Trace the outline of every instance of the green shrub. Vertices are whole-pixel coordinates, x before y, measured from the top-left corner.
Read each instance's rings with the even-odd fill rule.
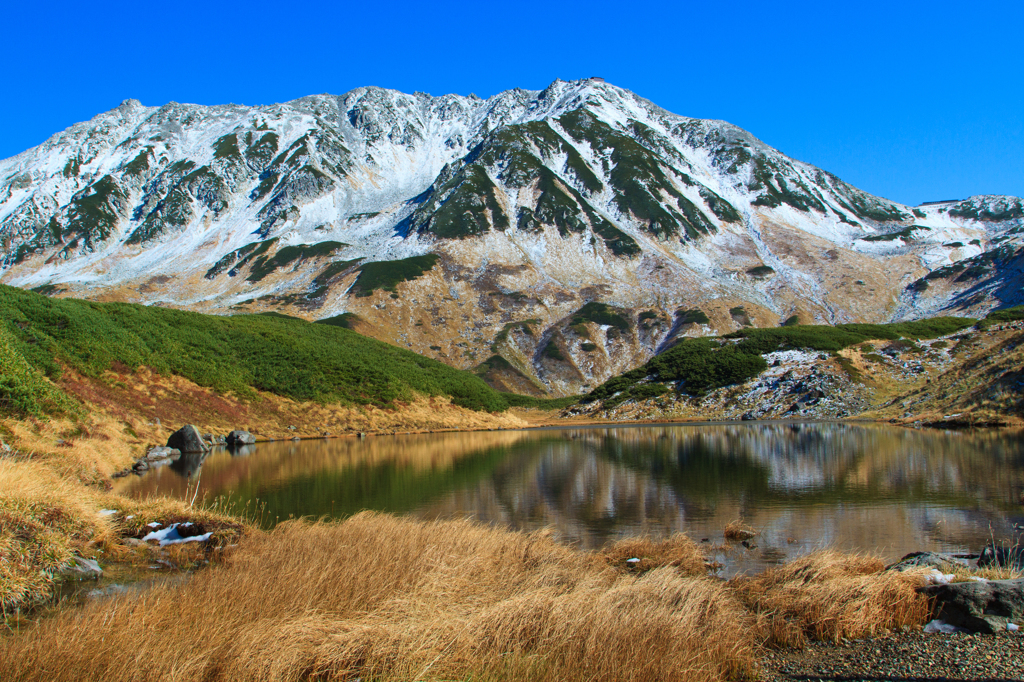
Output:
[[[684,339],[660,355],[650,360],[642,367],[609,380],[583,398],[584,403],[612,398],[621,392],[630,390],[647,376],[657,382],[676,382],[682,391],[693,394],[701,394],[713,389],[746,381],[767,368],[767,364],[760,355],[749,353],[732,344],[723,345],[713,339],[700,338],[696,339]]]
[[[699,309],[694,309],[684,310],[680,309],[676,314],[679,324],[708,324],[710,321],[706,313]]]
[[[586,304],[572,316],[571,324],[579,324],[590,322],[602,325],[608,325],[620,331],[627,331],[629,327],[629,321],[613,307],[603,303],[592,301]]]
[[[1021,305],[993,311],[987,315],[979,326],[986,328],[994,324],[1000,324],[1015,321],[1024,320],[1024,305]]]
[[[251,396],[255,388],[297,400],[382,405],[419,396],[447,395],[459,406],[496,412],[508,408],[509,401],[473,374],[333,325],[347,320],[344,315],[316,324],[282,316],[255,315],[215,316],[164,308],[120,303],[99,303],[68,299],[53,299],[0,284],[0,329],[5,334],[8,357],[4,365],[4,395],[25,411],[63,409],[68,404],[57,393],[47,392],[17,360],[19,356],[33,369],[52,378],[60,377],[61,362],[87,376],[97,376],[117,361],[133,369],[145,365],[161,373],[178,375],[215,390]]]
[[[344,313],[315,321],[316,324],[321,324],[340,327],[347,329],[353,329],[354,323],[361,320],[357,314],[349,312]]]
[[[327,257],[339,249],[348,245],[330,240],[322,243],[287,246],[278,250],[273,257],[259,256],[252,265],[247,281],[258,282],[277,270],[310,258]]]
[[[776,272],[772,267],[765,265],[762,265],[750,268],[745,272],[749,275],[756,278],[764,278]]]
[[[565,358],[560,348],[553,338],[552,338],[545,347],[543,351],[543,356],[552,360],[559,361],[564,361]]]
[[[33,367],[17,349],[15,340],[5,328],[0,327],[0,416],[37,416],[48,413],[58,413],[73,412],[76,408],[75,402],[48,380],[40,370]]]
[[[914,339],[929,339],[947,335],[969,327],[977,322],[973,318],[939,317],[909,322],[882,324],[843,324],[832,327],[821,325],[798,325],[776,328],[744,329],[728,334],[724,338],[741,338],[739,346],[750,352],[762,354],[778,350],[799,348],[822,351],[835,351],[873,339],[893,340],[903,337]]]
[[[377,289],[395,293],[397,284],[401,282],[415,280],[430,270],[437,264],[439,257],[435,254],[424,255],[393,261],[382,261],[367,263],[358,268],[360,273],[351,289],[360,297],[368,297]]]

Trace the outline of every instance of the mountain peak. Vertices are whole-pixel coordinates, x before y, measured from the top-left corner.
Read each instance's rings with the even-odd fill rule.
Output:
[[[1024,207],[1017,198],[982,196],[943,206],[907,207],[860,191],[821,169],[790,159],[734,125],[679,116],[599,78],[554,81],[542,90],[511,89],[482,100],[474,96],[411,94],[373,86],[264,106],[169,104],[151,108],[131,99],[0,165],[0,282],[222,312],[278,310],[312,319],[353,312],[366,322],[365,332],[462,366],[497,354],[516,367],[522,381],[563,393],[635,365],[677,334],[701,332],[700,319],[722,332],[744,324],[773,325],[797,315],[806,321],[884,321],[925,311],[990,307],[1020,294],[1001,274],[1023,244]]]

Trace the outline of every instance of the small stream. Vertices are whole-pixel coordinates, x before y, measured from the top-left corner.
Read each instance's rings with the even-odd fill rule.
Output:
[[[742,423],[569,428],[370,437],[264,443],[233,452],[219,448],[205,458],[188,457],[119,482],[119,491],[132,496],[166,495],[183,499],[229,497],[238,508],[260,509],[259,521],[267,528],[284,519],[303,516],[341,518],[367,508],[431,519],[468,517],[514,529],[552,528],[561,541],[592,549],[625,536],[645,534],[658,538],[685,531],[696,541],[706,541],[728,574],[756,571],[818,548],[876,552],[892,560],[912,551],[977,551],[991,539],[1009,539],[1024,522],[1024,437],[1005,431],[920,431],[882,425],[837,423],[746,422]],[[723,540],[724,525],[739,518],[760,532],[749,548]]]

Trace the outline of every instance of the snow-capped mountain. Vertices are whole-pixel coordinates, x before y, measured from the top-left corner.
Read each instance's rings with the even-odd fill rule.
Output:
[[[674,335],[728,330],[744,324],[775,325],[794,316],[806,322],[885,321],[948,310],[978,311],[1019,300],[1024,201],[1013,197],[976,197],[960,202],[911,207],[874,197],[811,165],[795,161],[731,124],[680,117],[601,79],[554,83],[541,92],[514,89],[486,99],[361,88],[340,96],[319,95],[266,107],[171,105],[151,109],[131,100],[0,164],[0,282],[56,294],[172,305],[210,312],[277,310],[315,320],[354,312],[347,321],[361,331],[468,368],[477,365],[494,383],[518,390],[572,393],[641,363]]]

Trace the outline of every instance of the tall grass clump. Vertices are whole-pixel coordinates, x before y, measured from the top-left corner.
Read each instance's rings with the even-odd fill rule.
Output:
[[[247,539],[223,565],[194,574],[188,581],[161,585],[131,596],[93,602],[47,620],[8,641],[0,665],[0,680],[158,679],[193,680],[454,680],[485,679],[549,681],[727,680],[753,675],[755,650],[748,633],[753,621],[724,584],[670,564],[633,572],[610,565],[608,557],[561,546],[542,533],[513,533],[463,521],[423,522],[364,512],[340,524],[289,522]],[[678,539],[669,554],[688,554]]]
[[[918,627],[928,619],[929,601],[915,589],[925,584],[921,576],[912,572],[884,571],[884,563],[876,557],[852,556],[824,549],[755,576],[734,578],[729,585],[757,618],[759,635],[769,646],[802,646],[809,639],[837,642],[843,638],[860,638],[874,636],[904,627]]]
[[[97,536],[97,527],[88,520],[96,514],[70,484],[37,463],[0,460],[0,611],[5,617],[15,610],[39,604],[49,598],[58,580],[57,573],[72,561],[75,543],[93,539]]]

